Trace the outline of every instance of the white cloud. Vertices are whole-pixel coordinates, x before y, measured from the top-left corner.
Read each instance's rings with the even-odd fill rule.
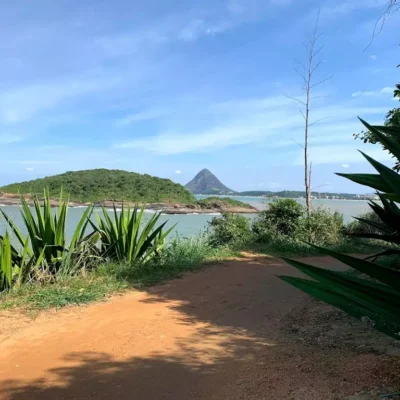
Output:
[[[322,8],[321,11],[322,14],[347,14],[358,10],[363,8],[366,9],[380,8],[387,4],[387,0],[364,0],[360,2],[356,0],[344,0],[340,1],[336,1],[331,3],[333,4]]]
[[[377,56],[376,55],[372,55],[371,54],[370,59],[375,60],[377,60]]]
[[[47,145],[39,146],[38,149],[40,151],[48,152],[59,151],[64,151],[70,148],[70,147],[66,145],[56,144]]]
[[[0,145],[4,145],[16,143],[20,142],[24,140],[24,137],[22,136],[9,133],[4,133],[6,134],[0,134]]]
[[[386,94],[393,94],[393,93],[395,89],[396,88],[390,87],[383,87],[385,88],[381,89],[381,93]]]
[[[198,20],[194,20],[190,21],[188,25],[187,25],[178,32],[178,38],[184,41],[193,41],[203,34],[206,33],[207,29],[205,26],[205,22],[203,20],[197,19]]]
[[[342,167],[346,169],[350,167],[350,165],[348,164],[342,164]]]
[[[352,97],[369,96],[373,96],[377,94],[378,93],[380,92],[368,91],[357,91],[352,94]]]
[[[168,110],[164,109],[150,109],[148,110],[128,115],[115,121],[115,125],[118,126],[126,126],[132,124],[136,122],[149,120],[158,119],[164,117],[168,114]]]
[[[10,163],[16,164],[27,165],[48,165],[55,164],[58,162],[54,160],[38,160],[32,159],[34,160],[23,160],[11,161]]]
[[[177,171],[176,169],[175,174],[182,174],[182,171],[178,170]]]
[[[304,122],[296,104],[288,99],[279,97],[275,98],[250,99],[246,101],[235,101],[220,103],[212,107],[208,107],[208,111],[215,119],[223,122],[203,130],[193,131],[162,132],[158,135],[143,137],[131,140],[114,143],[114,148],[123,149],[138,149],[162,155],[201,152],[208,152],[233,146],[257,143],[264,147],[282,147],[294,144],[292,138],[301,138]],[[357,107],[345,102],[340,104],[322,107],[317,105],[313,111],[312,118],[316,120],[326,117],[330,117],[326,122],[318,124],[312,127],[310,139],[310,143],[337,143],[336,139],[353,143],[352,133],[360,131],[361,125],[355,116],[359,115],[372,120],[371,116],[378,115],[382,118],[387,111],[387,107]],[[205,111],[196,107],[196,112],[201,113]],[[191,115],[189,109],[187,119],[191,120]],[[203,119],[207,120],[207,114]]]
[[[113,86],[120,81],[119,78],[93,78],[83,76],[78,78],[64,79],[66,80],[55,82],[46,82],[22,87],[2,93],[0,100],[0,121],[10,124],[14,124],[27,119],[42,111],[50,109],[59,104],[66,99],[99,91],[104,90]]]
[[[190,134],[186,133],[174,133],[162,134],[157,136],[120,143],[114,145],[115,148],[124,149],[140,149],[162,155],[171,154],[177,154],[191,152],[201,152],[224,148],[230,146],[252,143],[262,138],[262,127],[250,127],[244,126],[238,127],[234,125],[213,128],[212,129]]]
[[[35,169],[35,167],[26,167],[25,170],[29,172],[36,170]]]
[[[373,91],[358,91],[353,93],[352,96],[353,97],[357,97],[366,96],[364,97],[373,96],[378,96],[382,94],[392,94],[394,89],[393,87],[385,87],[381,89]]]
[[[339,164],[349,162],[353,164],[360,163],[365,163],[366,161],[362,154],[356,148],[364,148],[364,152],[376,160],[382,162],[391,161],[392,159],[389,153],[378,147],[374,148],[369,147],[366,151],[362,144],[355,147],[347,145],[323,146],[309,147],[309,159],[312,160],[313,165],[326,164]],[[297,152],[297,156],[294,156],[294,160],[293,165],[303,165],[304,161],[302,152]]]
[[[191,11],[183,8],[182,12],[171,13],[164,17],[153,21],[149,26],[115,35],[104,35],[93,40],[92,45],[107,57],[117,57],[135,54],[142,56],[144,51],[164,46],[169,43],[182,41],[187,43],[199,40],[205,37],[223,33],[251,22],[271,17],[271,7],[283,7],[291,4],[295,0],[254,0],[250,1],[242,0],[231,0],[226,2],[214,2],[215,4],[201,7],[201,10]]]
[[[244,1],[236,0],[229,0],[227,3],[227,8],[230,13],[234,14],[239,15],[244,13],[246,9],[246,5],[242,2]]]

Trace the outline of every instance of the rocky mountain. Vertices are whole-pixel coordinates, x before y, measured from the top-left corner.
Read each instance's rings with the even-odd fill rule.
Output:
[[[235,192],[220,182],[218,178],[207,169],[204,169],[198,173],[189,183],[185,185],[185,188],[194,194],[211,194],[215,195],[234,194]]]

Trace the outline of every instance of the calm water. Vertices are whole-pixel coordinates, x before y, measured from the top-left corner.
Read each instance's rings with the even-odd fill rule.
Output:
[[[191,215],[163,215],[159,218],[161,222],[168,221],[167,226],[172,226],[177,223],[175,234],[185,237],[189,237],[203,232],[206,228],[208,223],[216,215],[210,214],[207,215],[193,214]],[[370,210],[366,201],[336,200],[314,200],[312,205],[327,207],[333,211],[337,211],[343,214],[345,222],[350,221],[352,217],[363,213]],[[85,208],[70,208],[68,216],[69,223],[67,228],[71,235]],[[0,208],[8,214],[18,226],[22,228],[23,226],[19,207],[15,206],[0,206]],[[264,209],[267,203],[265,199],[256,197],[232,197],[240,201],[249,203],[259,209]],[[0,234],[4,232],[6,227],[6,223],[1,215],[0,217]],[[299,203],[304,203],[304,199],[299,199]],[[207,196],[195,196],[199,198],[203,198]],[[151,217],[151,211],[146,214]],[[253,216],[247,216],[250,218]]]
[[[318,206],[325,207],[329,209],[333,212],[337,211],[343,214],[345,222],[349,222],[354,217],[366,212],[370,210],[370,208],[367,201],[361,200],[337,200],[317,199],[312,201],[314,207]],[[269,199],[258,197],[230,196],[225,196],[237,200],[250,204],[256,208],[261,210],[266,208],[268,203],[274,201],[271,199]],[[305,205],[305,199],[296,199],[299,203]],[[199,195],[195,197],[200,199],[208,197],[206,196]]]

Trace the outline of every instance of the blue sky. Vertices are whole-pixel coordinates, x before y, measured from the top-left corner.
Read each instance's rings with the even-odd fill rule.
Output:
[[[313,163],[313,186],[328,191],[364,192],[368,190],[335,176],[334,172],[363,172],[370,169],[356,149],[361,149],[381,161],[390,163],[390,158],[377,146],[365,145],[352,139],[352,133],[360,130],[359,115],[372,123],[381,123],[387,110],[394,107],[392,88],[399,80],[399,39],[398,28],[400,12],[386,21],[384,28],[368,48],[375,23],[388,0],[338,0],[332,1],[296,0],[204,0],[200,2],[107,0],[63,1],[38,0],[31,3],[15,0],[3,4],[0,19],[1,80],[0,115],[0,184],[46,176],[66,171],[93,168],[117,168],[165,177],[184,184],[203,168],[211,169],[227,186],[237,190],[302,189],[302,150],[296,142],[302,140],[303,121],[298,104],[284,95],[302,97],[300,80],[293,69],[293,61],[305,58],[304,42],[312,30],[319,6],[323,49],[320,54],[321,66],[316,79],[333,75],[333,79],[315,89],[311,120],[327,118],[312,127],[310,142],[311,159]]]

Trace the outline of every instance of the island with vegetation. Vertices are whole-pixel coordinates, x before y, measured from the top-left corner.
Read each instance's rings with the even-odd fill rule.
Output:
[[[161,210],[168,214],[177,214],[223,212],[244,213],[256,212],[255,208],[247,204],[227,198],[214,198],[197,201],[193,195],[181,185],[166,179],[120,170],[95,169],[91,170],[72,171],[61,174],[19,183],[15,183],[0,187],[0,204],[9,205],[16,205],[20,203],[20,194],[25,198],[28,204],[32,204],[35,197],[42,198],[45,188],[49,193],[51,206],[57,206],[60,192],[63,191],[68,198],[72,206],[86,205],[92,203],[98,206],[111,207],[115,204],[119,208],[123,203],[132,205],[136,204],[145,205],[149,209]]]

